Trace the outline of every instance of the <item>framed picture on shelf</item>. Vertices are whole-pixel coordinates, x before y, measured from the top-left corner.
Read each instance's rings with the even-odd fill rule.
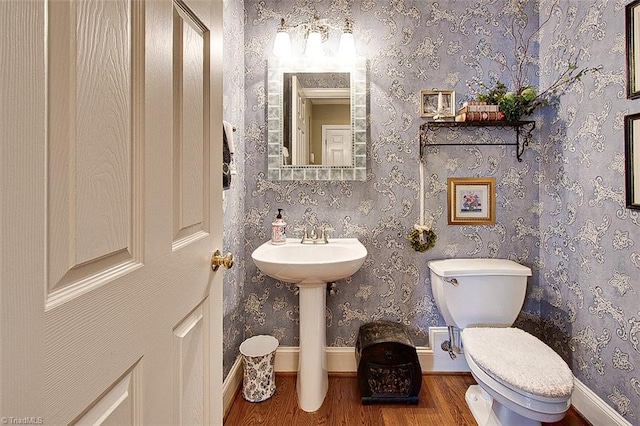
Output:
[[[636,0],[626,5],[625,23],[626,29],[626,48],[627,70],[627,98],[632,99],[640,97],[640,0]]]
[[[640,113],[625,116],[625,165],[626,203],[627,208],[640,210]]]
[[[420,93],[420,117],[432,117],[436,116],[449,117],[454,117],[456,112],[455,103],[455,92],[451,90],[422,90]]]
[[[462,178],[447,178],[448,198],[448,225],[489,224],[495,224],[495,178],[477,178],[466,177]]]

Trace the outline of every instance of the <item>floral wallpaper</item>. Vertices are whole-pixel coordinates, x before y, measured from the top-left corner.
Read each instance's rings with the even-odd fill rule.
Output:
[[[625,1],[601,1],[562,1],[553,10],[552,19],[541,36],[540,77],[542,85],[557,72],[557,66],[551,58],[560,50],[575,51],[582,48],[585,66],[604,66],[593,78],[586,78],[552,108],[546,108],[539,146],[535,148],[536,182],[540,196],[539,263],[541,274],[539,293],[542,320],[538,330],[549,344],[569,362],[576,377],[633,424],[640,424],[640,252],[634,241],[640,241],[640,224],[638,211],[625,209],[625,183],[623,115],[640,112],[640,101],[627,101],[625,93]],[[544,0],[542,11],[547,14],[552,1]]]
[[[405,236],[420,217],[418,156],[420,143],[419,90],[455,90],[457,103],[472,98],[478,82],[509,81],[510,73],[491,58],[513,55],[513,42],[505,29],[517,10],[518,0],[455,0],[443,2],[416,0],[269,0],[236,2],[225,0],[225,44],[229,62],[225,64],[225,116],[235,119],[239,172],[225,198],[225,243],[236,247],[239,268],[225,279],[225,375],[233,363],[240,341],[256,334],[271,334],[285,346],[298,345],[298,302],[295,286],[263,276],[250,259],[251,251],[268,239],[270,224],[278,208],[284,209],[289,231],[304,224],[331,224],[335,237],[359,237],[370,253],[360,272],[337,283],[337,292],[327,297],[327,345],[354,346],[359,325],[381,318],[406,323],[416,345],[428,345],[428,327],[444,324],[431,294],[428,260],[452,257],[496,257],[512,259],[533,268],[525,303],[517,325],[541,337],[567,360],[577,378],[634,425],[640,423],[640,309],[638,284],[640,255],[633,241],[640,238],[639,213],[625,208],[623,115],[640,111],[640,102],[625,99],[624,0],[572,0],[524,2],[526,15],[515,21],[525,28],[525,35],[549,18],[531,52],[536,65],[527,73],[530,85],[545,87],[563,70],[563,55],[581,52],[581,66],[603,68],[570,87],[568,94],[538,111],[533,139],[518,162],[513,146],[430,146],[425,151],[425,218],[439,236],[434,248],[423,253],[412,251]],[[266,176],[266,70],[273,39],[281,17],[294,24],[315,15],[338,22],[353,19],[357,53],[369,60],[369,125],[366,182],[267,181]],[[447,225],[447,177],[496,177],[496,225]],[[515,130],[476,128],[468,130],[440,130],[431,136],[440,141],[513,143]],[[337,51],[338,35],[333,33],[324,45],[327,52]],[[302,51],[301,39],[293,36],[293,50]]]
[[[224,377],[228,374],[238,354],[238,349],[244,338],[244,321],[243,302],[246,258],[243,232],[245,185],[245,170],[244,121],[245,107],[244,74],[238,71],[244,68],[243,48],[244,44],[244,9],[241,1],[224,0],[223,5],[224,53],[223,76],[223,119],[233,125],[236,130],[233,135],[234,154],[232,160],[232,168],[235,172],[231,177],[231,187],[223,192],[223,251],[234,253],[234,263],[232,268],[224,271],[223,286],[223,302],[224,312],[223,327]]]

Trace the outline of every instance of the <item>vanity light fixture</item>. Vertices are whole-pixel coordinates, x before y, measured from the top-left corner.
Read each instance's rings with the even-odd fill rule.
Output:
[[[306,33],[306,44],[304,52],[304,56],[311,57],[319,57],[324,55],[322,43],[328,39],[330,28],[342,31],[339,44],[338,56],[344,58],[351,58],[355,57],[355,46],[353,34],[353,22],[346,18],[344,27],[340,27],[330,24],[325,20],[315,16],[312,20],[299,23],[291,26],[287,26],[283,17],[281,20],[275,38],[272,52],[275,57],[286,58],[291,56],[291,44],[289,31],[300,28]]]
[[[289,34],[283,18],[279,27],[277,31],[276,36],[274,42],[273,52],[274,56],[281,57],[289,57],[291,54],[291,44]]]
[[[304,55],[308,57],[320,57],[324,55],[322,44],[322,35],[317,29],[313,29],[308,33],[307,40]]]
[[[338,56],[345,58],[352,58],[356,56],[355,45],[353,34],[353,23],[349,19],[345,19],[345,25],[340,40],[339,45]]]

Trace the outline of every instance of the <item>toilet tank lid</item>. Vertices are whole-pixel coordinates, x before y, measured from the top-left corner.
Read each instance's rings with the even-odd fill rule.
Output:
[[[435,273],[440,276],[446,277],[455,276],[480,276],[484,275],[513,276],[532,276],[530,268],[519,264],[513,261],[506,259],[477,258],[469,259],[456,259],[433,260],[428,262],[428,267]]]

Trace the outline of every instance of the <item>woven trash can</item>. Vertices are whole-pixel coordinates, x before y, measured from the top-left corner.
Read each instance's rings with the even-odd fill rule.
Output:
[[[243,382],[242,395],[244,399],[250,402],[260,402],[269,398],[274,394],[276,389],[274,363],[276,350],[279,344],[278,340],[275,337],[266,335],[256,335],[244,341],[240,346],[240,350],[243,360]]]

